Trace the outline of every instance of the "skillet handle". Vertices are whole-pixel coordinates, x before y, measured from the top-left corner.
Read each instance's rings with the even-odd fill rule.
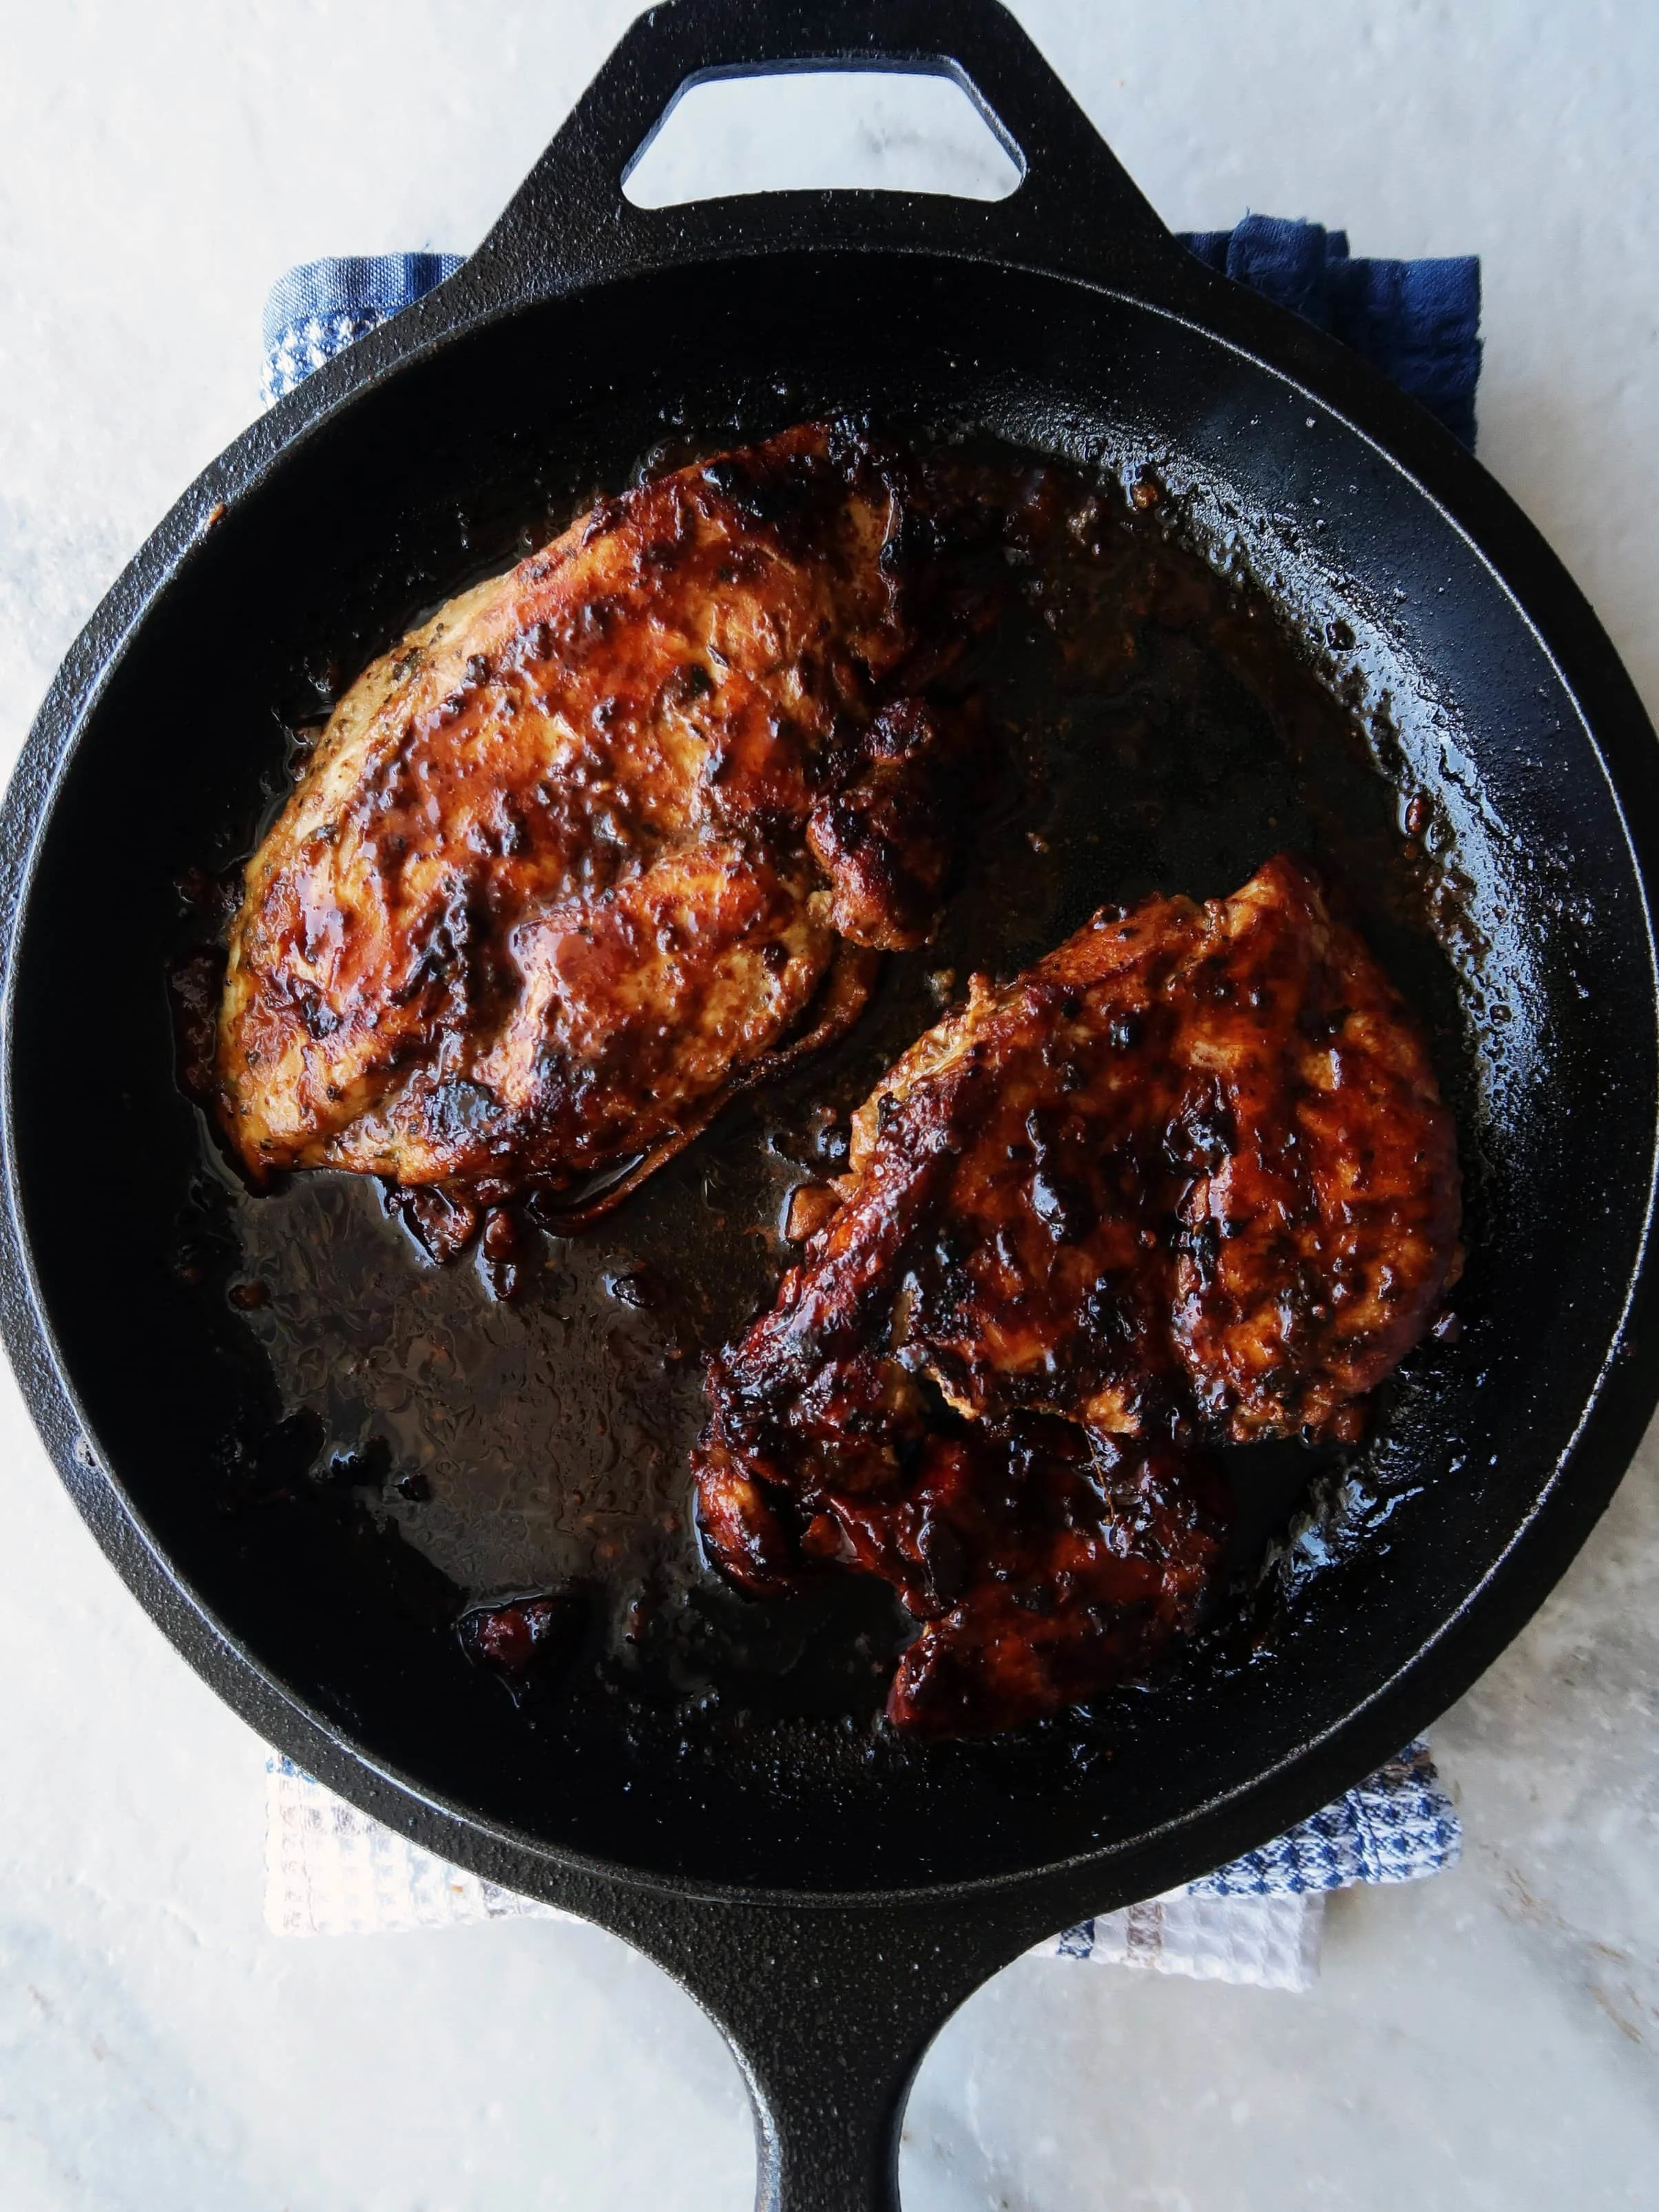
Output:
[[[923,247],[1006,260],[1168,295],[1189,261],[1018,22],[997,0],[665,0],[633,23],[453,287],[482,313],[678,263],[790,247]],[[622,193],[626,177],[686,88],[702,81],[827,69],[944,75],[962,88],[1023,173],[1021,184],[1007,198],[990,204],[927,193],[823,191],[763,193],[657,209],[635,208]]]
[[[618,1910],[611,1898],[581,1906],[645,1952],[684,1984],[721,2029],[743,2071],[755,2111],[758,2212],[901,2212],[898,2182],[899,2133],[911,2082],[938,2028],[984,1980],[1077,1911],[1038,1885],[959,1900],[806,1905],[636,1897]]]

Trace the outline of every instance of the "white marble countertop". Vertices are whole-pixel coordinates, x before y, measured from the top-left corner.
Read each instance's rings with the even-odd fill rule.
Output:
[[[713,2028],[658,1972],[594,1930],[526,1922],[407,1936],[283,1943],[261,1926],[261,1747],[152,1629],[84,1534],[6,1380],[0,1395],[0,2206],[18,2212],[471,2212],[486,2205],[727,2212],[749,2203],[753,2151],[739,2079]],[[1187,1984],[1055,1961],[1017,1965],[969,2004],[931,2053],[912,2102],[903,2172],[907,2212],[1113,2212],[1558,2211],[1652,2203],[1659,2165],[1658,1447],[1653,1436],[1605,1521],[1534,1625],[1435,1733],[1468,1830],[1463,1865],[1436,1882],[1336,1900],[1320,1985],[1304,1996]],[[3,0],[0,42],[0,761],[10,762],[57,659],[120,566],[187,480],[254,412],[261,297],[285,265],[319,253],[474,243],[630,14],[630,0],[61,0],[49,9]],[[1486,278],[1481,453],[1567,558],[1659,710],[1659,13],[1628,2],[1374,0],[1018,0],[1018,11],[1170,222],[1221,227],[1250,208],[1346,224],[1359,252],[1480,252]],[[882,128],[836,142],[872,181],[892,174],[905,135],[891,112]],[[743,157],[773,154],[764,123]]]

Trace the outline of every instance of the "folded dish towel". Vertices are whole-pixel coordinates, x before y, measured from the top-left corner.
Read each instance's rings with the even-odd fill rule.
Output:
[[[1474,398],[1480,365],[1479,261],[1474,256],[1404,260],[1350,258],[1347,234],[1312,222],[1249,216],[1231,231],[1182,234],[1182,242],[1206,265],[1263,294],[1342,340],[1437,416],[1469,448],[1475,444]]]
[[[1314,223],[1251,215],[1231,231],[1182,234],[1182,242],[1205,264],[1301,314],[1341,339],[1441,419],[1467,446],[1475,444],[1474,397],[1480,364],[1479,260],[1473,257],[1400,260],[1350,258],[1346,234]],[[464,257],[425,252],[314,261],[290,270],[270,290],[264,311],[263,398],[269,406],[346,345],[429,290],[459,267]]]
[[[1419,1880],[1453,1864],[1461,1852],[1460,1823],[1422,1741],[1414,1743],[1354,1790],[1281,1838],[1175,1893],[1082,1923],[1040,1947],[1038,1954],[1144,1967],[1190,1977],[1291,1990],[1309,1987],[1317,1972],[1325,1895],[1355,1884]],[[1231,231],[1186,234],[1183,242],[1207,264],[1331,330],[1425,405],[1468,445],[1474,441],[1474,394],[1480,364],[1479,263],[1472,258],[1407,262],[1351,258],[1345,233],[1252,215]],[[446,1863],[339,1800],[287,1759],[273,1754],[267,1762],[267,1922],[276,1933],[297,1936],[388,1932],[515,1917],[565,1917]],[[314,261],[289,271],[270,291],[264,314],[264,400],[270,406],[352,342],[434,288],[461,265],[461,257],[428,252]]]
[[[1291,1990],[1306,1989],[1317,1974],[1325,1896],[1359,1883],[1395,1883],[1421,1879],[1455,1863],[1462,1844],[1458,1820],[1423,1742],[1418,1741],[1346,1796],[1267,1845],[1175,1892],[1081,1923],[1039,1946],[1034,1954],[1137,1966],[1194,1978]],[[338,1798],[283,1756],[268,1756],[265,1919],[274,1933],[291,1936],[390,1933],[518,1917],[562,1918],[560,1911],[448,1864]]]

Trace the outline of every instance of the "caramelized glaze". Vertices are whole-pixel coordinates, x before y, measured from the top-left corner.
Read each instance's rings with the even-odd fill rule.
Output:
[[[603,1197],[608,1206],[697,1132],[737,1086],[776,1073],[790,1045],[817,1049],[855,1018],[869,993],[874,952],[920,944],[934,921],[956,854],[967,740],[962,726],[913,694],[942,662],[938,636],[917,670],[919,587],[911,583],[915,470],[847,427],[815,425],[660,477],[601,506],[510,573],[455,599],[368,670],[342,698],[285,808],[248,865],[219,1012],[215,1080],[222,1127],[249,1170],[337,1167],[447,1194],[415,1214],[438,1251],[467,1241],[485,1205],[507,1190],[632,1165]]]
[[[1458,1267],[1459,1182],[1455,1133],[1415,1025],[1379,966],[1304,866],[1279,855],[1228,900],[1165,898],[1099,912],[1085,929],[1006,986],[975,975],[965,1006],[906,1052],[855,1115],[842,1203],[783,1279],[775,1309],[714,1361],[696,1480],[708,1547],[741,1586],[785,1589],[807,1559],[834,1559],[882,1572],[931,1624],[901,1667],[889,1710],[901,1725],[1003,1727],[1102,1686],[1188,1620],[1218,1549],[1213,1472],[1182,1467],[1193,1439],[1357,1438],[1364,1398],[1424,1334]],[[940,1587],[930,1545],[945,1547],[951,1587]],[[927,1691],[942,1668],[953,1686],[942,1703]]]

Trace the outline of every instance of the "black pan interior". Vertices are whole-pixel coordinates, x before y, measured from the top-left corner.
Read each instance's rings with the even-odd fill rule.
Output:
[[[1143,308],[1017,272],[872,255],[777,258],[641,280],[476,331],[358,398],[219,523],[169,587],[97,702],[45,829],[19,952],[13,1042],[17,1188],[45,1304],[98,1447],[168,1556],[235,1639],[376,1761],[470,1811],[556,1845],[694,1879],[848,1890],[1006,1872],[1140,1835],[1270,1767],[1340,1722],[1454,1619],[1546,1489],[1595,1383],[1630,1286],[1652,1167],[1653,986],[1640,892],[1616,805],[1560,678],[1488,568],[1385,457],[1280,378]],[[490,1307],[471,1273],[425,1272],[366,1185],[320,1177],[250,1200],[217,1168],[174,1084],[163,965],[193,928],[174,887],[192,869],[234,859],[284,782],[290,735],[410,621],[659,451],[748,437],[831,407],[980,428],[1128,482],[1150,467],[1218,565],[1259,579],[1358,711],[1307,726],[1332,757],[1301,771],[1249,720],[1195,764],[1156,726],[1079,727],[1064,766],[984,849],[949,943],[892,973],[868,1028],[807,1082],[741,1109],[591,1240],[553,1251],[524,1309]],[[1462,1337],[1414,1357],[1370,1445],[1316,1468],[1300,1450],[1260,1455],[1240,1484],[1253,1529],[1281,1538],[1247,1635],[1219,1636],[1154,1685],[1000,1743],[905,1747],[868,1724],[895,1620],[879,1593],[849,1589],[769,1613],[687,1582],[683,1436],[695,1415],[697,1348],[766,1295],[778,1258],[766,1228],[811,1146],[811,1109],[823,1091],[848,1101],[936,1010],[928,970],[1030,957],[1109,897],[1227,891],[1280,844],[1308,844],[1344,875],[1368,931],[1428,1022],[1464,1139],[1471,1263],[1455,1300]],[[516,1704],[455,1639],[456,1595],[532,1586],[577,1565],[595,1586],[577,1665]],[[447,1427],[434,1496],[398,1440],[437,1403]],[[543,1407],[524,1430],[468,1411],[479,1376],[492,1401]],[[1138,754],[1136,809],[1114,805],[1113,744]],[[309,1302],[333,1311],[338,1346],[283,1320]],[[1404,807],[1422,793],[1431,824],[1406,854]],[[267,1303],[239,1313],[226,1286],[252,1279]]]

